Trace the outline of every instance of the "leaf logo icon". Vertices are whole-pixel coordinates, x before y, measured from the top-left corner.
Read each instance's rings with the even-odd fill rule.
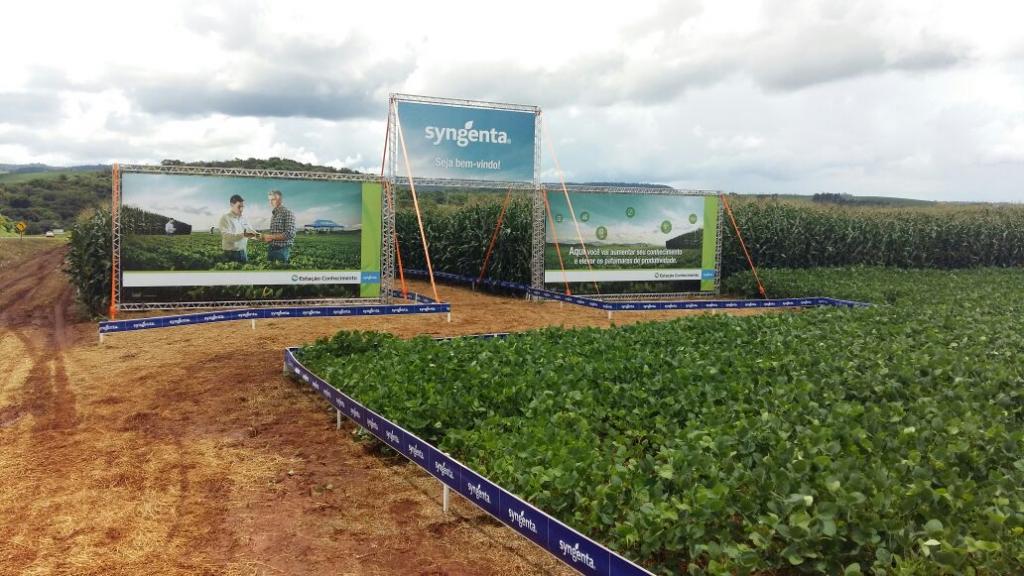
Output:
[[[471,120],[469,121],[467,121],[464,126],[466,130],[471,130],[473,127],[473,121]]]

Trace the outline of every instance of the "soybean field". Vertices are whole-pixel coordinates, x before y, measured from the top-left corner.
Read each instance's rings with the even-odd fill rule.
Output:
[[[657,573],[744,574],[1024,574],[1024,368],[1019,356],[1024,347],[1024,271],[1019,269],[901,270],[886,267],[767,271],[766,280],[778,296],[826,295],[878,303],[867,309],[820,309],[747,317],[713,315],[602,330],[549,328],[492,340],[402,340],[386,334],[344,331],[301,350],[301,361],[332,384],[557,517]],[[741,294],[753,285],[741,274],[729,286]]]

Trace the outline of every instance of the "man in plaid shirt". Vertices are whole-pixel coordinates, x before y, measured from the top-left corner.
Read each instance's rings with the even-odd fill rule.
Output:
[[[273,190],[269,192],[268,198],[273,209],[269,233],[262,235],[263,240],[268,241],[267,253],[268,261],[288,263],[290,256],[290,249],[294,243],[295,233],[295,220],[293,212],[284,206],[282,202],[282,193],[278,190]]]

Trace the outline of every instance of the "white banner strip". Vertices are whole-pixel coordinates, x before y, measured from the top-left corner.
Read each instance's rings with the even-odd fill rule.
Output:
[[[545,270],[545,283],[580,282],[612,282],[655,281],[670,281],[701,280],[702,274],[702,269],[664,269],[656,270],[568,270],[563,273],[561,270]]]
[[[214,286],[245,285],[298,285],[321,284],[360,284],[361,271],[295,271],[280,270],[276,271],[195,271],[123,272],[123,287]]]

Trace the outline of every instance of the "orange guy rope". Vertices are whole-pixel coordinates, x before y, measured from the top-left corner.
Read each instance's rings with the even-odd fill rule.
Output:
[[[403,154],[409,179],[410,188],[418,223],[423,248],[432,290],[435,301],[440,302],[432,269],[432,265],[429,252],[416,193],[403,132],[399,118],[396,109],[395,119],[396,127]]]
[[[762,298],[767,298],[765,289],[759,277],[756,267],[753,262],[749,252],[746,246],[741,233],[737,225],[731,208],[724,194],[721,194],[720,197],[728,214],[733,227],[736,233],[744,253],[757,283],[759,293]]]
[[[587,264],[589,272],[593,272],[593,270],[589,256],[588,250],[582,236],[576,216],[570,199],[568,194],[563,172],[560,166],[557,156],[550,138],[544,138],[547,142],[557,170],[564,195],[574,223],[578,239],[581,245]],[[593,283],[596,293],[601,294],[596,279]],[[546,134],[545,126],[542,115],[542,135]]]
[[[554,221],[552,215],[547,195],[547,191],[545,188],[543,192],[543,197],[547,215],[551,228],[555,247],[564,281],[566,291],[566,295],[571,295],[571,289],[570,289],[561,253]]]
[[[390,137],[391,122],[390,113],[386,127],[384,150],[382,157],[382,163],[381,168],[380,177],[382,181],[384,180],[385,166],[386,161],[387,157],[389,136]]]
[[[477,282],[482,281],[486,271],[488,263],[503,221],[503,219],[511,197],[512,186],[510,186],[507,192],[498,216],[497,224],[490,240],[489,244]]]

